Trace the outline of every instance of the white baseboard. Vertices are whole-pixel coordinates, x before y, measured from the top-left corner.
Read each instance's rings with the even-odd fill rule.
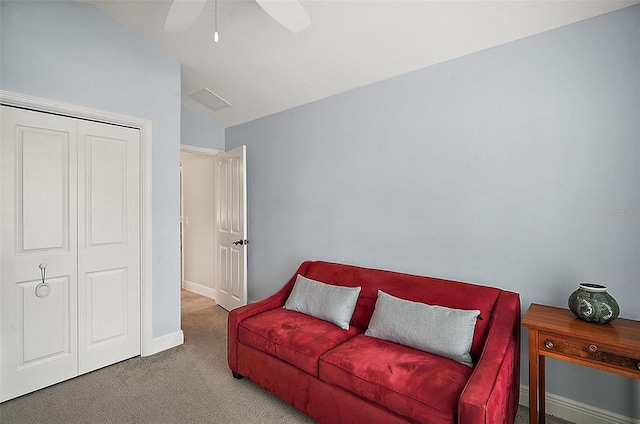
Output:
[[[184,335],[181,329],[180,331],[160,337],[152,339],[150,346],[148,346],[148,350],[146,350],[142,356],[149,356],[172,348],[184,344]]]
[[[640,420],[628,417],[595,407],[560,396],[550,393],[546,393],[546,413],[553,416],[576,423],[583,424],[640,424]],[[520,391],[520,404],[529,407],[529,387],[521,384]]]
[[[216,300],[216,290],[212,288],[196,283],[184,280],[184,289],[206,297],[211,299]]]

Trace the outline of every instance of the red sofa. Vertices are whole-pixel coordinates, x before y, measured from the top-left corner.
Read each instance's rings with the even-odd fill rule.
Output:
[[[228,319],[228,364],[235,378],[247,377],[320,423],[454,423],[469,424],[514,422],[519,401],[520,353],[520,301],[519,294],[491,287],[326,262],[304,262],[290,281],[279,291],[267,299],[230,311]],[[471,347],[472,367],[446,358],[398,344],[364,335],[376,303],[379,290],[403,299],[451,308],[480,310],[480,317],[476,323]],[[333,324],[283,307],[294,285],[298,274],[317,281],[340,286],[361,287],[349,330],[344,330]]]

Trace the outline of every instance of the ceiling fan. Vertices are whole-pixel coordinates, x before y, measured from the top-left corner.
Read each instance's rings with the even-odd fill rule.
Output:
[[[297,0],[255,0],[261,7],[266,12],[275,20],[290,31],[296,33],[300,32],[310,24],[310,19],[307,13]],[[164,28],[166,32],[179,33],[186,31],[193,23],[202,11],[208,0],[174,0],[167,15]]]

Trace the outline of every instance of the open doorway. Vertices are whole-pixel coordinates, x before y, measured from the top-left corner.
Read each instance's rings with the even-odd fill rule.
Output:
[[[215,250],[217,233],[216,228],[216,203],[217,199],[216,186],[216,156],[220,151],[182,145],[180,154],[181,190],[180,202],[181,220],[181,288],[207,297],[216,300],[216,271]]]

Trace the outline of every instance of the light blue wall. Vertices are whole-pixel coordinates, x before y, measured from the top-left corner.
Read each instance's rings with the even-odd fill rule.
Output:
[[[225,132],[224,128],[219,126],[211,120],[201,115],[187,106],[182,105],[181,134],[181,144],[223,151],[225,150]]]
[[[275,292],[305,259],[322,259],[494,285],[520,293],[524,310],[532,302],[562,306],[581,280],[605,283],[621,305],[622,316],[640,320],[640,5],[465,57],[225,130],[226,148],[248,144],[249,299],[256,300]],[[552,360],[548,364],[548,391],[627,416],[640,418],[640,384],[633,380]],[[523,383],[528,384],[526,354],[522,355]]]
[[[153,137],[152,160],[153,304],[153,338],[180,331],[179,300],[179,186],[180,102],[180,63],[91,5],[78,2],[37,1],[3,2],[1,6],[1,69],[0,88],[6,90],[151,120]]]

